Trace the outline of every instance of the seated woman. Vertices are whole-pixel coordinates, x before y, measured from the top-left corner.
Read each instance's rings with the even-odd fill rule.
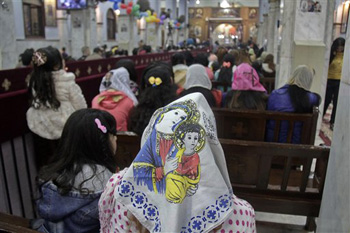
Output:
[[[99,232],[211,232],[256,232],[255,219],[255,212],[250,204],[234,195],[229,177],[224,154],[217,137],[213,112],[202,94],[198,93],[191,93],[155,111],[143,135],[140,150],[130,167],[112,176],[108,183],[99,203],[99,208],[101,228]]]
[[[138,106],[131,111],[129,120],[128,125],[128,130],[134,132],[139,135],[142,135],[143,131],[146,127],[153,113],[160,107],[164,106],[172,101],[176,98],[176,87],[173,83],[172,75],[173,75],[171,67],[163,63],[157,64],[152,64],[145,69],[141,84],[141,93]]]
[[[272,54],[268,54],[265,59],[263,63],[262,64],[261,70],[263,77],[270,77],[274,78],[276,74],[274,60],[274,56]]]
[[[204,66],[199,64],[195,64],[190,66],[187,72],[186,78],[186,82],[184,86],[185,90],[181,92],[179,96],[181,97],[191,93],[198,92],[202,93],[208,102],[208,103],[211,107],[215,107],[216,105],[216,101],[214,96],[211,91],[212,85],[212,84],[207,74],[206,70]]]
[[[246,109],[261,110],[265,110],[266,106],[267,96],[265,89],[259,81],[259,77],[256,71],[248,63],[243,63],[238,66],[234,74],[234,79],[232,83],[232,90],[227,93],[224,103],[224,107],[228,108],[237,109]]]
[[[38,213],[41,218],[33,221],[32,227],[41,232],[71,233],[84,232],[98,232],[100,228],[98,208],[98,202],[101,195],[107,182],[111,176],[117,169],[115,157],[117,147],[116,142],[116,122],[113,116],[107,112],[95,109],[83,109],[75,112],[69,117],[64,127],[61,139],[55,156],[49,165],[43,167],[40,171],[38,177],[40,195],[36,202]]]
[[[209,63],[208,54],[206,53],[198,53],[194,59],[194,64],[200,64],[204,66],[208,75],[209,79],[212,80],[214,79],[214,75],[212,70],[209,66],[208,68]]]
[[[274,111],[284,112],[305,113],[313,113],[313,106],[319,106],[321,98],[318,94],[309,91],[311,87],[314,74],[314,70],[310,69],[309,67],[304,65],[299,65],[294,71],[287,84],[279,89],[275,90],[269,95],[267,106],[267,110]],[[294,128],[292,138],[292,143],[299,144],[301,140],[301,122],[296,122]],[[286,122],[281,122],[280,130],[278,142],[287,142],[288,123]],[[267,128],[266,141],[273,141],[274,134],[275,122],[270,120],[267,124]]]
[[[109,71],[103,78],[100,85],[100,94],[95,97],[92,101],[92,108],[103,110],[107,111],[113,115],[118,123],[117,128],[118,131],[127,131],[127,123],[129,118],[129,114],[132,108],[138,104],[138,101],[134,94],[130,88],[130,83],[129,74],[125,68],[122,67],[117,69]]]

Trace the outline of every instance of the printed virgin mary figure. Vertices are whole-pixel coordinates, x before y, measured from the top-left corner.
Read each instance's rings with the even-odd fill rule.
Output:
[[[159,109],[151,120],[153,126],[150,132],[145,132],[143,136],[145,137],[146,141],[133,163],[133,169],[134,179],[137,185],[146,185],[151,192],[164,194],[166,189],[166,183],[165,179],[167,174],[175,170],[178,165],[178,159],[176,156],[178,150],[174,143],[175,135],[175,130],[182,122],[187,121],[196,122],[199,118],[199,113],[196,109],[196,104],[191,100],[186,100],[188,101],[181,102]]]

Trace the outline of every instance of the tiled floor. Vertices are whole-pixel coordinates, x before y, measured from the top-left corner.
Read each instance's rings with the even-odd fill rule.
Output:
[[[257,230],[258,233],[305,233],[309,231],[304,230],[304,226],[306,222],[306,217],[301,216],[289,215],[273,214],[260,212],[256,212]],[[275,224],[278,223],[280,224]]]

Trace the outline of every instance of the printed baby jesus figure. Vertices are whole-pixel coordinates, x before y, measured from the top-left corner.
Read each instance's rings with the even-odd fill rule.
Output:
[[[166,190],[165,194],[168,201],[174,203],[182,203],[186,196],[191,196],[196,193],[196,192],[200,178],[200,159],[198,153],[205,146],[205,130],[197,123],[189,122],[185,122],[180,124],[175,131],[175,144],[178,150],[174,158],[168,158],[165,165],[166,177]]]

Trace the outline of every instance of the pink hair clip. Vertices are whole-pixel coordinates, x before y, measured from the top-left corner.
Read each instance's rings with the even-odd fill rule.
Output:
[[[102,125],[100,120],[97,118],[95,118],[95,123],[96,123],[98,128],[104,133],[107,133],[107,131],[106,127]]]
[[[228,68],[230,68],[231,64],[231,62],[223,62],[222,66]]]

